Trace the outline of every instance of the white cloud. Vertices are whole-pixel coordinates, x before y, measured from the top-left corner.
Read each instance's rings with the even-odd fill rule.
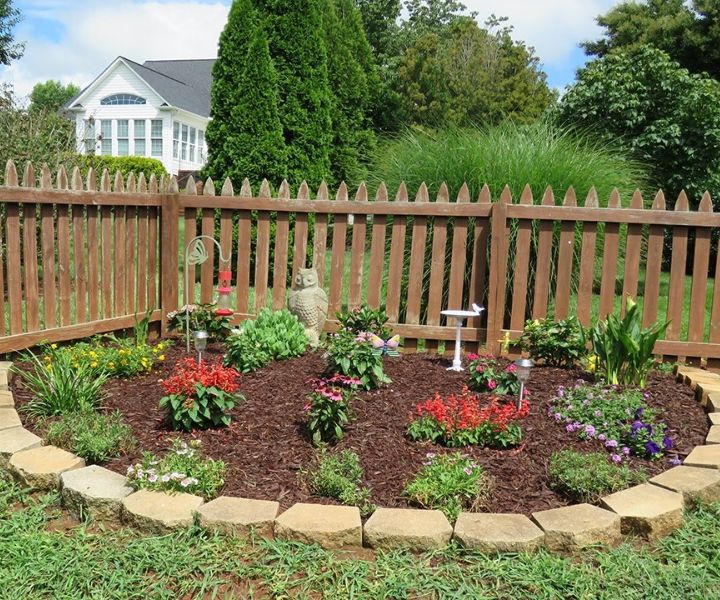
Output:
[[[25,4],[31,5],[24,12],[27,20],[16,31],[16,39],[27,41],[25,55],[1,73],[2,79],[11,82],[20,96],[28,94],[36,82],[59,78],[64,83],[73,82],[83,87],[92,81],[116,56],[121,55],[136,61],[193,58],[210,58],[216,56],[218,39],[227,18],[228,6],[220,2],[204,3],[198,1],[138,2],[127,0],[98,1],[88,0],[81,2],[34,0]],[[32,17],[56,20],[64,25],[65,31],[57,42],[38,38],[31,28],[33,24]]]

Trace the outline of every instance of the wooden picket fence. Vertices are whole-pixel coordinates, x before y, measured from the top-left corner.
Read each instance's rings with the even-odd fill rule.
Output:
[[[687,197],[682,193],[670,211],[661,192],[648,209],[638,192],[624,208],[615,192],[601,208],[594,190],[580,203],[571,189],[560,203],[549,189],[538,200],[527,187],[516,202],[506,188],[495,201],[486,186],[474,200],[465,185],[453,199],[444,184],[432,200],[424,184],[412,199],[403,185],[392,197],[382,184],[371,197],[364,184],[352,195],[342,183],[333,198],[324,184],[314,194],[304,182],[294,195],[284,181],[275,194],[265,180],[255,194],[246,180],[237,195],[228,179],[218,194],[212,180],[178,191],[176,181],[114,176],[89,172],[84,182],[77,170],[69,176],[61,169],[54,179],[46,167],[38,176],[26,166],[20,185],[14,164],[8,163],[0,196],[0,236],[0,301],[5,319],[0,320],[0,354],[47,341],[67,340],[130,327],[144,316],[161,325],[166,314],[187,302],[212,302],[218,267],[233,272],[235,320],[250,318],[266,306],[277,310],[285,305],[287,288],[300,268],[314,266],[329,297],[331,318],[342,307],[385,307],[406,351],[437,350],[454,338],[454,327],[439,314],[446,308],[468,308],[473,301],[488,306],[482,317],[469,320],[461,332],[466,348],[500,352],[504,339],[516,339],[528,318],[577,316],[584,325],[624,307],[626,296],[640,297],[645,325],[668,317],[671,326],[656,347],[657,354],[694,361],[720,359],[720,276],[709,286],[712,230],[720,225],[709,195],[704,196],[697,211],[690,211]],[[221,265],[213,243],[206,243],[209,261],[184,273],[184,250],[197,234],[216,238],[228,263]],[[664,244],[671,239],[669,275],[661,270]]]

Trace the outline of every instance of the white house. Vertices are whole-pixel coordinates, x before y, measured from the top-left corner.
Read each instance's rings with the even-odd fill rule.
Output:
[[[67,106],[75,116],[79,153],[118,156],[142,156],[160,159],[170,174],[198,170],[205,164],[207,155],[205,133],[210,113],[210,92],[214,59],[190,60],[147,61],[142,65],[123,57],[118,57]]]

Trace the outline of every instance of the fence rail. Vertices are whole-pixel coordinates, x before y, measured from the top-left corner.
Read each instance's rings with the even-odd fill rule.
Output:
[[[689,359],[720,359],[720,277],[713,277],[720,265],[710,238],[720,219],[706,193],[696,211],[691,211],[684,192],[670,211],[661,192],[648,207],[638,191],[623,205],[617,192],[601,207],[594,189],[582,200],[570,188],[560,202],[549,189],[536,198],[528,186],[515,200],[507,187],[495,200],[486,186],[474,200],[464,185],[453,198],[444,184],[432,199],[424,184],[412,198],[403,184],[392,197],[383,184],[371,195],[363,184],[353,195],[343,183],[332,198],[324,183],[313,193],[304,182],[293,195],[286,181],[274,192],[265,180],[255,194],[246,180],[237,194],[227,180],[218,193],[212,180],[198,185],[191,179],[181,193],[174,179],[150,180],[89,172],[83,181],[77,168],[69,177],[62,168],[53,178],[46,166],[38,175],[28,165],[20,183],[14,164],[8,163],[0,193],[0,301],[4,318],[0,320],[0,352],[7,352],[48,340],[65,340],[128,327],[147,313],[154,323],[186,302],[212,302],[217,268],[232,270],[236,319],[248,318],[266,306],[277,310],[286,304],[286,292],[299,269],[313,266],[329,296],[331,316],[342,307],[385,307],[396,332],[404,336],[405,351],[436,350],[442,342],[454,339],[454,328],[440,317],[444,308],[467,308],[473,301],[488,306],[487,317],[470,319],[461,332],[467,348],[500,352],[503,337],[517,338],[527,318],[576,316],[585,325],[623,307],[628,294],[642,303],[644,324],[668,317],[671,326],[655,347],[658,354]],[[184,272],[184,249],[197,234],[215,237],[229,262],[221,265],[213,243],[205,244],[210,260]]]

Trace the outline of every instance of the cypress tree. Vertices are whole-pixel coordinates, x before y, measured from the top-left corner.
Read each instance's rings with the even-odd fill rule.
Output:
[[[333,135],[330,156],[333,172],[339,179],[349,179],[357,177],[361,166],[374,146],[375,140],[369,117],[373,87],[377,87],[378,81],[371,48],[365,34],[360,14],[353,0],[327,0],[324,15],[324,25],[328,54],[328,69],[330,86],[333,95],[331,108],[332,130]]]
[[[233,181],[240,182],[245,176],[257,185],[264,177],[274,183],[278,183],[287,176],[286,150],[278,110],[278,100],[277,75],[270,56],[266,34],[262,26],[257,26],[254,31],[245,62],[245,66],[240,81],[238,99],[231,109],[230,120],[230,127],[225,144],[226,152],[231,161],[227,174]]]
[[[279,116],[282,124],[287,151],[287,167],[288,179],[296,186],[303,178],[312,186],[316,186],[324,179],[330,182],[331,107],[331,91],[328,83],[327,54],[322,27],[321,9],[324,5],[324,0],[257,0],[257,5],[265,18],[270,52],[278,77]]]
[[[232,170],[233,158],[229,153],[226,146],[232,127],[231,109],[237,104],[245,90],[241,86],[241,81],[245,68],[245,63],[257,19],[252,0],[234,0],[229,11],[228,20],[219,40],[218,57],[213,66],[213,80],[211,90],[211,118],[206,131],[206,140],[208,147],[208,161],[203,171],[203,176],[210,176],[217,180],[223,179]]]

